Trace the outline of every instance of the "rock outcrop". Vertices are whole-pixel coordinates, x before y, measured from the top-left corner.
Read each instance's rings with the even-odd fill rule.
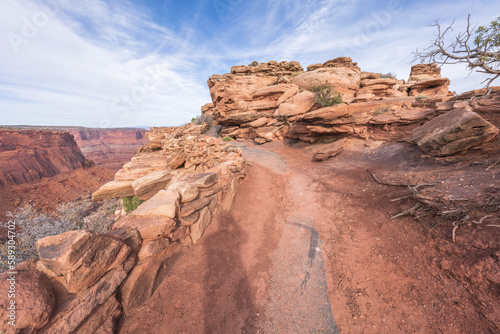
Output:
[[[437,103],[445,103],[451,98],[448,88],[449,80],[441,77],[439,68],[434,64],[414,65],[408,82],[391,77],[383,76],[379,73],[362,72],[356,63],[347,57],[340,57],[329,61],[308,66],[307,71],[287,72],[283,69],[270,71],[268,65],[234,67],[229,74],[212,76],[208,82],[212,99],[212,103],[203,107],[202,112],[210,113],[222,127],[220,135],[224,137],[251,139],[260,144],[290,138],[298,138],[312,143],[329,137],[351,135],[363,138],[401,140],[423,121],[433,117],[432,112]],[[340,94],[344,104],[322,108],[313,90],[325,84],[332,86]]]
[[[4,188],[10,186],[39,181],[43,178],[50,177],[63,173],[67,173],[77,169],[91,166],[91,162],[85,158],[73,137],[68,133],[58,131],[36,130],[0,130],[0,188]]]

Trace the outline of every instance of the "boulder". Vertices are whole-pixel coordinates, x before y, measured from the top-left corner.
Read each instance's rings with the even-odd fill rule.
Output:
[[[304,91],[299,93],[285,102],[280,105],[278,109],[277,113],[282,116],[293,116],[303,114],[309,111],[315,104],[315,95],[308,91]]]
[[[174,156],[167,162],[167,166],[173,169],[176,169],[180,167],[185,163],[186,159],[186,154],[183,152],[179,152]]]
[[[448,89],[448,85],[450,84],[450,80],[447,78],[433,78],[424,80],[415,83],[410,86],[410,96],[417,96],[421,95],[430,97],[431,96],[444,96],[448,95],[449,90]]]
[[[65,275],[67,287],[69,293],[77,293],[87,289],[91,286],[108,271],[121,265],[127,258],[131,251],[129,247],[122,242],[110,237],[103,236],[87,231],[79,230],[77,231],[70,231],[60,235],[47,237],[40,239],[36,242],[37,250],[39,254],[40,260],[45,266],[57,275]]]
[[[188,226],[193,224],[198,220],[199,216],[199,211],[196,211],[191,214],[187,216],[178,218],[179,221],[181,226]]]
[[[498,113],[500,112],[500,87],[492,87],[492,92],[494,88],[498,88],[498,93],[493,93],[486,97],[478,99],[472,99],[471,106],[475,112],[481,113],[485,113],[489,112]]]
[[[171,218],[175,218],[179,205],[180,200],[180,196],[178,192],[173,190],[161,190],[155,195],[147,201],[141,204],[133,213],[134,216],[159,216]]]
[[[179,218],[183,218],[187,217],[191,215],[195,212],[201,210],[203,207],[207,206],[210,202],[210,198],[199,198],[199,199],[192,201],[182,205],[180,210],[179,213]]]
[[[317,64],[312,64],[308,66],[307,67],[307,71],[313,71],[322,67],[323,67],[323,64],[321,63],[315,63]]]
[[[140,262],[158,253],[164,249],[169,245],[169,241],[165,238],[158,238],[160,239],[152,240],[146,240],[142,245],[138,253],[138,261]]]
[[[212,216],[211,212],[207,206],[200,211],[200,216],[196,223],[192,224],[190,227],[191,237],[193,241],[193,243],[196,243],[202,237],[204,232],[206,228],[211,222]]]
[[[127,274],[120,266],[105,274],[98,282],[88,289],[80,293],[73,299],[58,308],[42,331],[43,334],[56,334],[71,333],[78,328],[97,307],[105,302],[110,296],[114,294],[117,289],[127,276]]]
[[[360,71],[356,69],[347,67],[330,67],[328,68],[321,68],[300,74],[292,78],[292,83],[298,85],[299,89],[312,91],[315,86],[320,86],[326,83],[333,86],[335,90],[343,95],[344,101],[347,101],[351,98],[353,98],[356,92],[360,87]]]
[[[168,274],[173,266],[179,259],[183,255],[188,252],[188,247],[183,247],[178,242],[170,245],[162,251],[142,262],[136,265],[120,288],[121,296],[121,300],[125,314],[129,316],[147,301],[162,282]]]
[[[92,194],[92,201],[102,201],[115,198],[120,198],[134,196],[135,192],[131,181],[111,181],[104,185],[98,190]]]
[[[167,236],[176,226],[176,221],[171,218],[163,216],[141,216],[127,215],[116,222],[113,227],[113,230],[130,229],[137,229],[140,235],[143,240],[152,240]]]
[[[195,185],[185,182],[177,182],[175,183],[170,185],[168,189],[171,190],[176,191],[180,196],[180,202],[182,203],[186,203],[191,201],[197,198],[199,194],[199,189]]]
[[[136,252],[140,248],[142,241],[140,234],[135,228],[129,228],[131,229],[126,229],[114,230],[107,232],[104,235],[121,241],[131,248],[132,252]]]
[[[347,138],[343,138],[332,143],[328,144],[322,148],[314,155],[313,160],[316,161],[324,161],[331,158],[336,156],[337,155],[343,150],[343,146],[347,140]]]
[[[151,173],[136,180],[132,182],[132,186],[134,190],[135,196],[142,200],[147,200],[153,197],[158,192],[166,187],[172,178],[169,170],[164,170]]]
[[[411,67],[411,70],[410,74],[408,82],[409,81],[418,81],[430,79],[435,78],[441,78],[441,68],[438,67],[437,64],[433,63],[431,64],[418,64]]]
[[[115,295],[111,295],[102,305],[97,306],[87,318],[78,327],[72,334],[93,334],[100,328],[109,320],[112,322],[111,327],[113,329],[117,319],[121,314],[121,307]],[[110,334],[114,333],[113,330]]]
[[[241,127],[252,127],[256,128],[264,126],[270,121],[270,118],[262,117],[252,122],[246,123],[241,125]]]
[[[55,299],[52,285],[48,277],[40,271],[32,268],[27,270],[19,271],[14,276],[8,272],[0,274],[0,305],[0,333],[31,333],[43,327],[49,320],[53,312],[55,304]],[[15,297],[9,299],[10,291],[15,291]],[[11,315],[9,308],[15,307],[15,314]],[[15,327],[7,323],[14,320]]]
[[[181,226],[179,227],[168,235],[168,239],[173,242],[183,239],[190,235],[190,227],[188,226]]]
[[[265,100],[276,101],[276,104],[280,104],[289,98],[293,96],[299,92],[298,86],[291,84],[277,84],[279,85],[274,85],[263,87],[259,89],[254,93],[253,97],[254,101]]]
[[[256,120],[264,117],[268,118],[273,116],[273,112],[256,112],[250,111],[252,112],[246,112],[231,114],[225,117],[220,119],[219,122],[222,125],[227,126],[234,125],[238,125],[255,121]]]
[[[215,184],[219,182],[220,178],[220,173],[216,172],[209,172],[207,173],[202,173],[198,174],[190,175],[184,178],[183,181],[188,182],[199,188],[206,188],[214,186]]]
[[[412,134],[412,139],[424,153],[436,156],[446,156],[454,154],[469,148],[483,143],[490,140],[495,137],[499,130],[476,113],[466,108],[450,111],[433,119],[429,122],[415,129]]]

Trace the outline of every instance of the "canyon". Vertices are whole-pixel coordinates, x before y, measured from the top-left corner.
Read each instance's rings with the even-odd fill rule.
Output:
[[[21,126],[0,129],[0,192],[2,196],[0,203],[0,219],[4,219],[5,212],[14,210],[27,204],[31,204],[44,211],[51,211],[60,203],[86,197],[96,190],[105,181],[112,179],[114,174],[126,162],[137,153],[137,149],[147,142],[144,129],[96,129],[77,127],[35,127]]]
[[[304,67],[298,62],[286,61],[234,66],[229,73],[211,76],[207,82],[212,102],[201,107],[202,121],[171,128],[152,127],[143,137],[136,129],[125,133],[131,142],[147,139],[137,152],[115,154],[118,133],[101,134],[88,130],[71,130],[87,158],[59,160],[52,166],[75,166],[75,171],[108,170],[107,176],[90,175],[93,201],[135,197],[140,200],[134,210],[116,210],[117,220],[111,231],[101,234],[81,229],[39,239],[36,243],[39,258],[17,265],[19,298],[26,320],[17,329],[32,333],[279,333],[302,332],[349,333],[411,332],[484,333],[500,331],[499,297],[500,253],[500,137],[500,87],[493,87],[489,96],[484,88],[457,95],[450,92],[436,64],[413,65],[408,81],[364,71],[347,56]],[[339,95],[339,104],[325,104],[316,93],[333,88]],[[124,158],[123,164],[111,173],[114,158]],[[88,167],[88,156],[94,156],[97,166]],[[56,152],[68,152],[67,144],[61,145]],[[7,297],[0,297],[0,305],[7,305]],[[2,321],[0,329],[12,332]]]

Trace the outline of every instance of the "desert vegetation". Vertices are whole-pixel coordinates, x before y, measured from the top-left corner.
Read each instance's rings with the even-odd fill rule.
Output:
[[[49,214],[39,212],[36,208],[31,205],[27,205],[7,214],[8,219],[15,222],[17,227],[17,231],[15,240],[16,244],[16,259],[18,263],[29,260],[38,258],[35,243],[37,240],[45,237],[57,235],[70,231],[83,229],[103,233],[110,230],[115,221],[115,217],[114,213],[117,207],[117,200],[109,200],[103,203],[98,208],[93,208],[94,204],[86,200],[61,203],[53,213]],[[0,246],[0,271],[4,271],[8,269],[7,265],[9,252],[8,245],[9,244],[5,243]]]
[[[322,107],[327,107],[343,103],[341,94],[335,90],[333,86],[326,82],[322,85],[317,85],[313,87],[312,91],[315,96],[314,101]]]

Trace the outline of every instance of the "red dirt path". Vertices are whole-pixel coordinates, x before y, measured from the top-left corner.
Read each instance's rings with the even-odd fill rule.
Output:
[[[238,193],[230,216],[219,217],[207,230],[204,237],[174,268],[170,275],[141,311],[125,320],[120,333],[271,333],[333,332],[333,330],[311,330],[315,324],[307,324],[308,312],[282,303],[298,287],[284,284],[286,275],[280,273],[279,261],[288,261],[286,250],[287,224],[300,221],[312,224],[318,231],[323,243],[320,247],[325,263],[328,292],[332,312],[340,333],[498,333],[500,329],[500,229],[478,225],[461,227],[456,243],[451,242],[451,226],[443,223],[429,233],[431,222],[418,222],[409,217],[388,220],[394,215],[414,205],[413,199],[390,201],[411,194],[407,188],[386,186],[376,183],[366,171],[367,167],[395,171],[412,169],[416,153],[407,147],[394,145],[376,155],[344,152],[334,160],[323,163],[311,163],[311,151],[280,143],[265,145],[258,148],[278,152],[283,160],[254,152],[246,157],[250,161],[249,172]],[[309,286],[310,291],[321,287]],[[310,319],[317,315],[311,310]]]

